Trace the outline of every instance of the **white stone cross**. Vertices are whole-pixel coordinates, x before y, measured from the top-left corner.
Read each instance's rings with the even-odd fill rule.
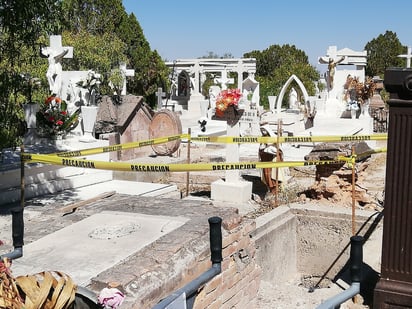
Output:
[[[216,82],[221,84],[221,89],[223,90],[227,89],[227,85],[235,83],[233,78],[228,78],[227,74],[227,70],[225,69],[221,72],[221,76],[220,78],[216,78],[215,81]]]
[[[62,39],[61,35],[51,35],[49,39],[50,44],[49,48],[56,52],[58,54],[62,53],[62,52],[67,50],[68,51],[63,58],[73,58],[73,47],[69,46],[62,46]]]
[[[133,69],[126,69],[126,65],[125,63],[121,63],[119,66],[119,68],[124,78],[123,79],[123,85],[121,93],[121,95],[126,95],[126,77],[130,77],[135,75],[135,70]]]
[[[50,46],[41,48],[41,53],[43,56],[48,58],[49,66],[45,76],[47,76],[51,93],[61,97],[62,91],[62,74],[63,72],[61,62],[63,58],[73,58],[73,47],[66,46],[62,47],[62,40],[61,35],[51,35],[50,38]]]
[[[412,52],[412,48],[410,47],[408,47],[407,50],[407,54],[402,55],[398,55],[398,57],[405,58],[407,59],[407,62],[406,67],[409,68],[411,67]]]
[[[157,98],[157,109],[160,110],[163,108],[163,103],[162,98],[167,94],[161,90],[163,89],[159,87],[156,93],[155,94]]]

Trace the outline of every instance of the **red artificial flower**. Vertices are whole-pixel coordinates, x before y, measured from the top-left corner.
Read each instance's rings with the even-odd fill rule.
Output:
[[[53,96],[49,96],[51,97],[46,98],[45,103],[47,105],[48,105],[56,98]]]
[[[45,99],[45,104],[42,105],[40,110],[37,115],[39,127],[41,129],[46,133],[53,135],[57,134],[61,132],[66,133],[73,129],[77,120],[76,116],[71,117],[70,113],[67,109],[66,102],[60,98],[56,96],[50,96]]]
[[[239,101],[242,95],[239,89],[228,89],[221,91],[218,96],[216,102],[216,114],[218,117],[222,117],[229,106],[233,105],[231,106],[237,107]]]

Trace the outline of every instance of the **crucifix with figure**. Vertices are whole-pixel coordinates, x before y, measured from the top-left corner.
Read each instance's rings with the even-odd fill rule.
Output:
[[[62,72],[63,72],[61,63],[63,58],[73,58],[73,47],[67,46],[62,46],[62,40],[61,35],[51,35],[50,38],[50,46],[41,48],[41,55],[48,58],[49,66],[46,75],[48,79],[51,95],[61,96],[62,80]]]

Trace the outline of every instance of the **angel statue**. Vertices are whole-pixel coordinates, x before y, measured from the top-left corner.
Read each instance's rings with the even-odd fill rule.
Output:
[[[328,81],[329,89],[330,91],[333,87],[334,78],[336,66],[340,63],[345,59],[345,56],[343,56],[338,60],[335,61],[333,58],[324,59],[327,57],[321,57],[318,59],[320,64],[321,63],[324,64],[328,64]]]

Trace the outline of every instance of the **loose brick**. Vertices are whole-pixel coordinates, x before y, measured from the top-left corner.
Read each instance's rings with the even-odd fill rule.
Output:
[[[243,236],[248,236],[252,233],[251,232],[256,230],[256,221],[254,220],[247,220],[245,225],[244,223],[242,230],[243,232]],[[244,220],[243,222],[245,222]]]
[[[235,243],[232,244],[222,250],[222,255],[225,259],[225,257],[229,257],[233,255],[238,249],[237,248],[237,244]]]
[[[242,216],[238,215],[237,216],[233,216],[227,219],[223,220],[222,225],[223,228],[229,231],[230,231],[239,226],[242,221]]]
[[[242,230],[240,229],[239,229],[231,231],[226,237],[222,239],[222,247],[225,248],[231,244],[241,239],[242,235]]]
[[[219,274],[210,281],[205,285],[204,289],[207,294],[214,290],[220,285],[222,284],[222,274]]]
[[[222,304],[221,300],[217,299],[219,300],[217,300],[208,306],[206,309],[221,309]],[[197,309],[196,307],[195,309]]]

